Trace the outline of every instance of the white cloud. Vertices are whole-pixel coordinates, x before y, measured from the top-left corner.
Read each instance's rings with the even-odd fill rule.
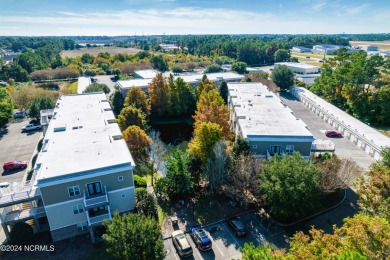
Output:
[[[361,5],[353,7],[347,7],[346,10],[348,14],[356,14],[366,10],[370,5],[371,4],[365,4]]]
[[[314,11],[320,11],[322,9],[328,4],[327,1],[319,1],[315,2],[315,3],[311,5],[311,9]]]
[[[344,31],[349,33],[368,32],[372,31],[372,24],[368,23],[364,25],[357,26],[352,22],[335,21],[334,16],[326,20],[314,19],[310,17],[291,15],[277,16],[268,12],[261,13],[249,11],[232,10],[221,8],[202,8],[188,7],[169,10],[148,9],[115,11],[109,10],[102,12],[68,12],[42,13],[38,15],[0,15],[0,35],[114,35],[153,34],[272,34],[321,33],[338,33]],[[376,29],[382,31],[390,27],[388,22],[382,22]],[[3,28],[3,27],[16,26],[21,28],[13,29]]]

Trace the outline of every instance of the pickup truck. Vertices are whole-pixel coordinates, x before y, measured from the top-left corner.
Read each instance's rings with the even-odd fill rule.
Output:
[[[42,128],[41,125],[27,124],[29,125],[25,126],[21,129],[23,133],[24,132],[31,131],[40,130]]]

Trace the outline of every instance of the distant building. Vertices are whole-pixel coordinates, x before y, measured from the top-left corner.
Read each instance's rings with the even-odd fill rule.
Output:
[[[319,73],[320,69],[320,67],[304,63],[288,62],[279,62],[274,64],[274,68],[276,68],[282,65],[284,65],[288,67],[291,70],[296,73],[305,74]]]
[[[378,47],[377,46],[369,45],[358,45],[358,48],[361,50],[363,50],[367,52],[372,51],[378,51]]]
[[[79,77],[78,79],[78,83],[77,92],[78,94],[82,94],[86,89],[88,86],[92,84],[91,77],[87,76],[83,76],[85,77]]]
[[[313,51],[309,48],[300,46],[294,46],[293,48],[292,46],[291,52],[304,53],[310,52]]]
[[[309,86],[313,84],[314,84],[316,78],[317,78],[321,75],[319,74],[298,74],[294,77],[298,80],[303,82],[307,85]]]
[[[115,84],[120,90],[123,96],[126,96],[128,90],[132,87],[138,87],[147,92],[150,85],[152,81],[152,78],[143,78],[141,79],[120,80]],[[245,78],[244,76],[233,72],[220,72],[218,73],[207,73],[206,75],[209,80],[214,82],[217,87],[222,81],[231,82],[238,82]],[[184,75],[174,76],[175,79],[180,77],[186,82],[195,88],[201,79],[202,81],[203,74],[188,74]],[[145,73],[139,72],[139,75],[143,75]],[[167,78],[170,74],[164,74]]]
[[[240,136],[249,142],[251,150],[255,156],[262,157],[268,157],[277,154],[291,154],[296,150],[305,158],[310,158],[312,143],[315,139],[304,123],[300,119],[295,117],[292,111],[285,105],[281,101],[276,94],[272,92],[264,85],[260,83],[248,83],[228,83],[229,95],[228,100],[228,104],[230,111],[230,121],[231,127],[236,136]]]
[[[170,51],[179,50],[179,46],[178,46],[174,44],[161,44],[159,45],[161,49],[161,50],[166,52]]]
[[[345,46],[341,46],[329,44],[320,44],[322,45],[317,45],[313,46],[312,51],[314,53],[320,53],[322,54],[333,55],[334,52],[339,49],[344,47]]]
[[[155,70],[150,69],[147,69],[143,70],[138,70],[134,71],[133,75],[137,78],[146,79],[153,79],[159,72]]]

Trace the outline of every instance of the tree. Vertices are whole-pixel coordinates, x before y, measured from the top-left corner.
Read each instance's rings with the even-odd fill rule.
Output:
[[[153,56],[151,60],[152,63],[154,68],[159,70],[161,71],[165,71],[169,70],[168,64],[166,60],[163,55],[159,54],[160,55]]]
[[[195,109],[195,103],[196,105],[194,94],[189,84],[185,82],[182,78],[178,77],[173,83],[172,81],[172,87],[170,90],[171,96],[172,112],[175,115],[192,115]]]
[[[154,111],[160,116],[165,116],[170,114],[171,112],[170,94],[167,82],[165,77],[160,73],[154,78],[153,79],[148,90],[148,92],[150,97],[150,101],[152,109],[152,111]]]
[[[207,161],[207,157],[208,159],[211,155],[215,144],[221,139],[222,135],[222,130],[221,126],[215,123],[209,122],[203,122],[196,127],[194,131],[194,136],[189,144],[189,153],[201,159],[204,166]]]
[[[83,92],[83,93],[100,92],[105,92],[103,93],[108,94],[110,91],[109,87],[105,84],[97,84],[96,83],[89,85]]]
[[[355,182],[358,177],[362,176],[363,170],[356,162],[350,159],[341,159],[334,157],[320,163],[319,165],[322,169],[321,183],[322,191],[328,193],[336,192],[349,187]]]
[[[208,92],[202,92],[197,103],[197,109],[195,115],[192,117],[196,120],[194,124],[195,128],[200,124],[204,122],[210,122],[215,123],[221,126],[222,130],[223,137],[230,140],[231,136],[229,122],[229,111],[222,98],[216,90],[212,90]]]
[[[33,100],[29,108],[29,116],[37,120],[40,120],[40,111],[46,109],[53,109],[55,104],[52,99],[51,99],[47,97],[41,97],[43,98],[38,97]]]
[[[247,64],[244,62],[238,61],[240,62],[234,62],[232,65],[231,70],[236,72],[240,74],[243,74],[247,72],[246,70]]]
[[[208,66],[207,66],[204,72],[205,73],[214,73],[222,71],[222,69],[220,65],[218,64],[212,64]]]
[[[146,189],[136,190],[136,208],[138,213],[146,216],[154,218],[156,220],[158,220],[158,216],[157,203],[155,198],[154,195],[150,194]]]
[[[161,141],[160,137],[160,133],[155,131],[151,131],[150,133],[149,131],[149,154],[150,162],[146,163],[146,167],[148,168],[152,178],[151,177],[151,181],[152,187],[154,182],[154,177],[156,173],[165,171],[165,159],[167,152],[167,150],[165,144]]]
[[[374,164],[371,168],[368,174],[369,178],[362,178],[358,181],[357,186],[357,192],[359,196],[358,204],[366,213],[379,216],[384,218],[390,221],[390,168],[385,165],[379,164]]]
[[[15,63],[19,65],[29,73],[30,73],[36,70],[44,69],[47,67],[47,63],[46,65],[45,62],[37,53],[33,52],[25,52],[21,54],[16,58]]]
[[[381,151],[382,163],[383,165],[389,168],[390,168],[390,147],[386,147]]]
[[[229,170],[227,178],[228,182],[227,189],[226,187],[225,192],[229,193],[231,197],[242,200],[246,206],[248,203],[252,203],[257,201],[256,196],[256,187],[253,185],[258,179],[261,166],[261,160],[253,158],[251,154],[247,153],[248,154],[242,154],[237,157],[233,158],[232,166]]]
[[[121,216],[116,212],[115,212],[111,222],[106,219],[102,224],[107,228],[107,232],[102,236],[107,244],[107,252],[118,259],[164,259],[165,256],[163,242],[161,235],[161,230],[158,222],[154,219],[146,216],[134,214],[128,214]]]
[[[228,87],[226,81],[222,81],[218,89],[220,95],[224,101],[227,106],[228,103]]]
[[[260,191],[267,207],[272,215],[284,220],[295,219],[303,217],[312,213],[317,209],[321,192],[320,180],[321,176],[321,169],[310,161],[305,161],[297,151],[293,155],[280,158],[276,155],[267,162],[263,164],[260,176]]]
[[[131,125],[123,131],[123,137],[135,161],[137,161],[142,158],[144,158],[147,154],[149,142],[150,141],[148,136],[145,131],[138,126],[136,125]]]
[[[160,178],[157,182],[157,190],[159,194],[163,194],[167,195],[170,199],[177,198],[182,198],[191,194],[193,189],[193,185],[188,167],[189,159],[188,154],[187,154],[179,149],[176,149],[167,157],[166,162],[166,168],[167,172],[166,177]]]
[[[290,60],[290,52],[287,50],[283,49],[280,49],[275,52],[274,57],[275,62],[279,62],[288,61]]]
[[[283,65],[276,67],[273,71],[271,75],[272,80],[274,81],[277,86],[284,90],[286,90],[293,86],[294,80],[294,74],[287,66]]]
[[[245,260],[271,260],[282,259],[283,252],[280,252],[276,255],[275,249],[271,246],[263,246],[255,247],[253,243],[252,242],[250,243],[245,243],[243,248],[241,249],[243,256],[242,254],[242,259]]]
[[[10,233],[10,239],[12,244],[15,245],[25,245],[31,242],[33,238],[33,230],[32,226],[24,222],[18,222],[13,225],[11,230]]]
[[[217,190],[225,180],[229,163],[230,163],[228,154],[226,152],[226,145],[224,141],[220,140],[214,146],[212,150],[212,154],[207,159],[205,170],[209,188],[213,192],[217,191]]]
[[[8,119],[12,116],[13,108],[13,103],[11,98],[8,92],[5,88],[0,88],[0,126],[1,126],[5,125],[8,121]]]
[[[111,105],[113,109],[114,114],[117,115],[120,113],[124,106],[124,100],[121,91],[117,90],[115,90],[110,96]]]
[[[208,92],[216,89],[214,83],[208,80],[206,74],[204,74],[201,81],[199,82],[197,87],[196,90],[196,95],[198,99],[203,92]]]
[[[144,130],[145,128],[146,130],[146,123],[145,116],[140,109],[138,109],[132,106],[128,106],[128,107],[123,108],[118,116],[117,120],[119,127],[123,130],[127,129],[130,126],[135,125],[139,127]]]
[[[234,158],[237,158],[242,155],[250,155],[251,153],[249,142],[245,139],[240,136],[239,135],[233,144],[232,149],[232,153]]]
[[[124,103],[124,107],[131,106],[131,105],[142,110],[146,115],[150,115],[150,105],[145,92],[140,88],[138,87],[132,87],[127,93]]]

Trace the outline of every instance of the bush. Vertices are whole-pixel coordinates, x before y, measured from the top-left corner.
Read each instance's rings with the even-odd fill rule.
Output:
[[[147,183],[146,180],[141,177],[137,175],[134,175],[134,183],[136,187],[141,187],[145,188],[147,187]]]
[[[32,159],[32,164],[31,166],[33,169],[36,162],[38,155],[39,154],[35,154]]]
[[[33,236],[33,228],[28,224],[24,222],[16,222],[18,223],[14,224],[11,230],[10,235],[11,243],[15,245],[23,245],[27,244],[32,240]]]
[[[207,66],[204,72],[207,73],[213,73],[222,71],[222,69],[220,65],[216,64],[212,64],[208,66]]]
[[[173,66],[172,66],[171,70],[173,71],[171,72],[178,73],[182,73],[183,72],[183,68],[179,67],[181,66],[175,65]]]
[[[38,152],[40,152],[42,148],[43,144],[43,139],[40,139],[38,143],[37,148]]]

